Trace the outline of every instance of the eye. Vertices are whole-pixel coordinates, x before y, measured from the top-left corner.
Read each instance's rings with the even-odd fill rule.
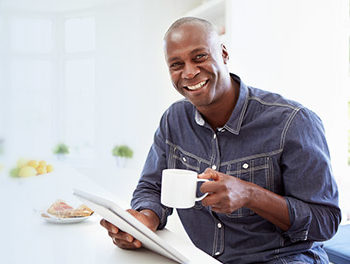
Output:
[[[175,70],[180,68],[182,65],[182,63],[180,62],[177,62],[173,63],[169,66],[171,70],[172,69]]]
[[[194,59],[194,61],[199,62],[205,61],[207,59],[208,55],[209,54],[203,53],[196,55]]]

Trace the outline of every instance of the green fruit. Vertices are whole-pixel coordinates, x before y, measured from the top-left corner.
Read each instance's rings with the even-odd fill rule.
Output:
[[[35,176],[37,173],[36,169],[30,166],[25,166],[21,168],[19,172],[19,177],[28,177]]]
[[[10,176],[13,177],[19,177],[19,172],[20,168],[16,167],[10,170]]]

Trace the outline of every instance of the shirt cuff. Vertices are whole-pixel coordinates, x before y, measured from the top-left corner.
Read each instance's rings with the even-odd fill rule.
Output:
[[[300,241],[304,241],[308,239],[308,234],[312,219],[311,212],[309,206],[305,203],[297,199],[290,197],[284,197],[287,203],[289,214],[290,222],[291,226],[286,232],[282,233],[283,236],[288,238],[293,243]]]
[[[133,204],[132,207],[134,210],[139,211],[147,209],[151,210],[156,213],[159,218],[160,222],[160,223],[157,229],[163,229],[165,226],[167,222],[167,217],[172,213],[172,209],[167,207],[163,207],[163,206],[157,203],[149,201],[145,201],[135,204]]]

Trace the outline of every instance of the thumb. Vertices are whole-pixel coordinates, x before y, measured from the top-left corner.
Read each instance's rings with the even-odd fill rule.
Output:
[[[204,172],[198,175],[198,178],[201,179],[211,179],[215,181],[219,180],[219,173],[216,171],[210,168],[207,168]]]

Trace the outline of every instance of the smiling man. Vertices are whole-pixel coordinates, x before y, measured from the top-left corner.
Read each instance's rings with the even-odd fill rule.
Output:
[[[338,201],[338,190],[332,174],[328,149],[322,124],[316,114],[299,104],[275,94],[245,85],[239,77],[229,72],[227,65],[229,55],[212,25],[205,20],[194,18],[183,18],[176,21],[168,30],[164,39],[165,56],[173,85],[186,99],[174,103],[163,115],[138,185],[134,193],[129,212],[153,230],[162,229],[173,209],[160,204],[161,171],[170,168],[190,169],[198,172],[200,178],[212,180],[201,185],[200,192],[210,192],[207,197],[190,209],[176,209],[187,233],[195,245],[224,263],[329,263],[320,242],[331,238],[337,230],[341,217]],[[106,227],[115,244],[122,248],[140,248],[141,243],[103,219],[100,224]]]

